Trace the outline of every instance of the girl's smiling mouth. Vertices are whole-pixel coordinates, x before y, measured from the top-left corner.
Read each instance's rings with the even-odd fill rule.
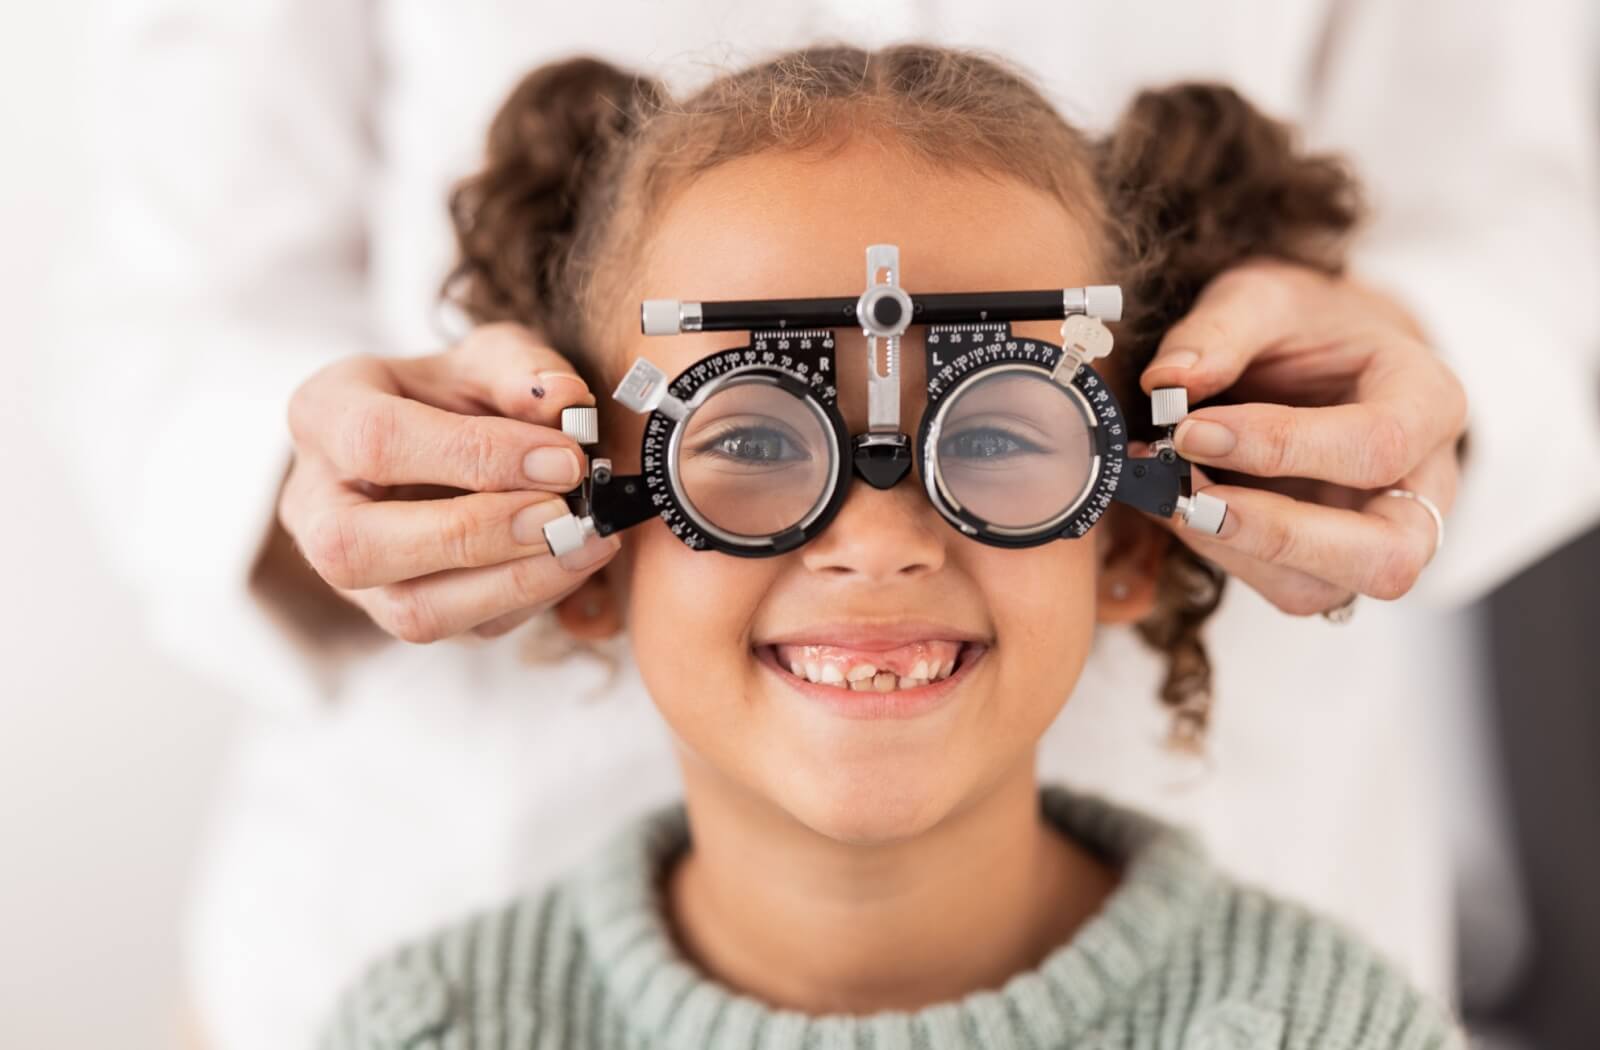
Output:
[[[943,638],[913,642],[877,652],[829,644],[785,644],[774,646],[779,665],[812,683],[837,686],[855,691],[875,691],[881,693],[913,688],[949,677],[954,671],[963,643]]]
[[[935,625],[903,624],[888,628],[841,625],[816,629],[754,646],[758,661],[793,690],[825,705],[838,714],[853,718],[911,717],[931,711],[947,700],[989,649],[986,642],[966,633]]]

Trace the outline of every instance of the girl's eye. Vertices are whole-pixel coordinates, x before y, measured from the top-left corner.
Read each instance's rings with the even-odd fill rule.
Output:
[[[1029,440],[1009,431],[993,427],[974,427],[946,437],[939,445],[940,457],[980,462],[996,460],[1018,455],[1043,452],[1043,448]]]
[[[707,454],[743,465],[759,465],[808,459],[807,451],[782,430],[758,425],[741,425],[724,430],[708,438],[695,449],[696,453]]]

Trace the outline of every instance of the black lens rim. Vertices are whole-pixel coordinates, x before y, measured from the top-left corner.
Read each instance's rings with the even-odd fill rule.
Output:
[[[761,540],[748,543],[727,541],[691,507],[682,491],[673,454],[680,421],[657,410],[647,419],[641,452],[641,471],[648,494],[668,528],[687,546],[751,558],[779,556],[803,544],[826,528],[841,508],[848,491],[851,442],[844,419],[837,408],[835,340],[831,330],[755,332],[749,344],[720,351],[698,361],[670,382],[669,393],[689,404],[703,388],[753,380],[766,381],[807,403],[825,420],[835,448],[828,498],[809,523]]]
[[[841,460],[849,457],[849,445],[839,445],[839,432],[844,426],[809,389],[781,372],[758,368],[747,368],[717,377],[710,393],[704,393],[712,384],[701,388],[704,400],[673,427],[668,442],[668,476],[673,496],[700,533],[718,542],[721,548],[790,549],[789,543],[772,538],[807,534],[826,510],[833,489],[837,487]],[[806,406],[813,420],[819,421],[832,444],[831,469],[824,488],[808,507],[802,522],[781,533],[764,536],[736,533],[717,524],[691,498],[679,468],[684,430],[697,412],[726,390],[748,385],[758,385],[783,392]]]
[[[927,365],[927,397],[913,450],[924,491],[940,515],[962,534],[991,546],[1016,549],[1037,546],[1054,540],[1080,538],[1101,518],[1114,499],[1127,457],[1127,421],[1108,383],[1090,366],[1084,365],[1071,382],[1090,411],[1092,448],[1091,479],[1077,508],[1055,523],[1026,532],[1008,527],[998,527],[947,501],[937,479],[937,450],[932,447],[931,431],[944,405],[987,372],[1003,367],[1035,371],[1049,382],[1064,350],[1043,340],[1016,337],[1005,323],[929,326],[925,342]]]

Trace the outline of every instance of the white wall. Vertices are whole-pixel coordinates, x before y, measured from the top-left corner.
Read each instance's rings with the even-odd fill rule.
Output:
[[[83,180],[79,118],[85,24],[94,12],[92,0],[54,0],[50,3],[7,4],[0,45],[0,359],[5,371],[0,383],[0,565],[0,917],[0,1047],[153,1049],[179,1045],[183,1010],[179,986],[179,933],[188,872],[227,739],[231,704],[167,663],[142,639],[131,597],[113,585],[91,546],[81,509],[72,502],[61,463],[41,441],[38,413],[50,327],[43,309],[51,269],[70,264],[57,238]]]

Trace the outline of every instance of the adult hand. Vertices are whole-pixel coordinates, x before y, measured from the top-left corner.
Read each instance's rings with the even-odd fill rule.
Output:
[[[1188,528],[1178,519],[1157,518],[1193,550],[1253,587],[1282,611],[1305,616],[1341,605],[1355,592],[1390,601],[1407,594],[1434,553],[1437,531],[1431,514],[1414,500],[1385,498],[1381,490],[1399,487],[1427,496],[1444,514],[1454,502],[1459,476],[1457,444],[1466,427],[1467,403],[1462,386],[1399,305],[1359,283],[1277,260],[1254,260],[1218,276],[1204,290],[1190,313],[1167,333],[1140,383],[1145,392],[1164,386],[1187,386],[1191,405],[1221,394],[1228,403],[1196,408],[1174,431],[1178,453],[1207,469],[1195,471],[1195,485],[1228,502],[1222,535],[1214,538]]]
[[[310,378],[292,395],[288,418],[296,454],[279,498],[279,519],[318,575],[390,634],[410,642],[430,642],[470,631],[483,636],[503,634],[574,591],[619,549],[616,538],[595,538],[559,562],[548,553],[541,526],[568,511],[559,494],[577,486],[585,461],[579,446],[558,429],[561,408],[595,403],[589,390],[564,359],[519,325],[499,324],[480,327],[453,348],[430,356],[400,359],[361,355],[336,362]]]

